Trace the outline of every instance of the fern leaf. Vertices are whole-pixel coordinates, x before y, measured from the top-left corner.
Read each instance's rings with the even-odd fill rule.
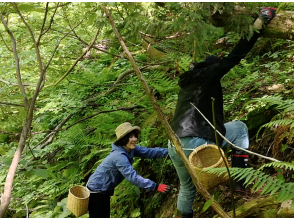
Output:
[[[261,195],[266,194],[273,190],[276,185],[275,186],[274,182],[270,181],[268,183],[264,188],[261,194]]]
[[[272,190],[270,195],[272,195],[278,191],[281,187],[280,185],[276,185],[274,189],[273,187],[273,190]]]
[[[249,184],[252,177],[256,178],[253,176],[254,175],[250,173],[247,177],[244,183],[245,186],[248,182]]]
[[[281,168],[288,170],[286,169],[290,170],[294,170],[294,165],[293,163],[285,162],[270,162],[272,163],[265,164],[257,170],[262,170],[266,167],[275,167],[279,168],[283,169]]]
[[[286,188],[283,187],[279,193],[277,198],[277,202],[279,202],[283,201],[283,200],[285,197],[287,193],[287,192]]]
[[[261,181],[258,186],[257,186],[255,191],[258,191],[268,180],[269,179],[265,179]]]

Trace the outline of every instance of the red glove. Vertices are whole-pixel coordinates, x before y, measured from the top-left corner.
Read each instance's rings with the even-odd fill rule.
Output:
[[[169,191],[170,190],[170,186],[163,184],[159,184],[157,188],[157,191],[164,193]]]
[[[264,24],[266,24],[275,17],[276,12],[276,8],[267,7],[263,7],[260,12],[260,16],[263,18]]]

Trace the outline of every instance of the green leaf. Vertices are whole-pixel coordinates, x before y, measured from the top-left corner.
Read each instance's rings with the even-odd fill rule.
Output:
[[[89,22],[91,25],[97,16],[97,14],[95,13],[93,13],[89,15],[88,20],[89,18]]]
[[[35,9],[33,5],[25,4],[20,4],[19,6],[18,4],[18,9],[21,11],[33,11]]]
[[[272,192],[270,191],[274,189],[276,185],[275,182],[271,181],[269,181],[267,185],[265,187],[262,193],[263,194],[265,194],[270,192]]]
[[[205,203],[201,212],[202,213],[206,211],[211,205],[213,202],[212,198],[211,200],[206,201],[206,203]]]
[[[20,4],[19,6],[18,4],[18,9],[21,11],[27,11],[25,12],[33,11],[43,13],[45,10],[41,8],[35,8],[35,7],[34,5],[24,4]]]
[[[139,217],[141,213],[140,212],[140,208],[136,208],[131,214],[131,217],[134,218]]]
[[[12,159],[8,158],[3,158],[2,160],[5,165],[11,165]]]
[[[36,169],[32,170],[32,172],[33,174],[46,179],[48,178],[48,171],[44,169]]]
[[[286,196],[287,192],[288,191],[284,188],[282,188],[278,195],[277,200],[277,202],[279,202],[283,201],[285,196]]]
[[[54,179],[58,182],[60,182],[60,178],[59,180],[52,171],[46,170],[48,171],[48,175]]]
[[[276,186],[272,191],[270,195],[272,195],[282,187],[280,186]]]
[[[6,176],[4,175],[2,176],[0,176],[0,183],[4,180]]]
[[[134,188],[135,190],[135,192],[139,198],[140,194],[140,190],[139,187],[135,186]]]

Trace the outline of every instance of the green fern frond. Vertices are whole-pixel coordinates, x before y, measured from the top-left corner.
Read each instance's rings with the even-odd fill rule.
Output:
[[[283,125],[281,126],[292,125],[294,121],[293,119],[282,119],[278,120],[272,121],[268,123],[263,125],[262,127],[261,125],[261,128],[265,127],[270,128],[277,125],[278,126]]]
[[[292,170],[294,171],[294,165],[293,163],[285,162],[270,162],[272,163],[265,164],[257,170],[261,170],[260,171],[264,169],[266,167],[274,167],[283,169]]]
[[[278,202],[287,201],[294,198],[294,183],[285,183],[284,180],[279,179],[275,179],[259,170],[255,170],[252,168],[229,168],[231,175],[234,180],[238,180],[246,178],[245,183],[246,187],[251,183],[255,182],[252,188],[255,192],[259,190],[264,187],[261,195],[270,193],[271,196],[278,191],[279,191],[277,199]],[[209,168],[204,170],[204,172],[214,174],[218,176],[223,175],[228,173],[225,167],[221,168]],[[282,162],[280,167],[287,167],[293,169],[294,165],[289,163]],[[270,164],[280,164],[278,162],[274,162]]]

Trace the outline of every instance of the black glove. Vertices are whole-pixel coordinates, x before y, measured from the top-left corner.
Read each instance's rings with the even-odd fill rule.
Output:
[[[263,7],[260,12],[260,16],[262,17],[264,25],[265,24],[266,24],[275,17],[276,12],[276,8],[268,7]]]

